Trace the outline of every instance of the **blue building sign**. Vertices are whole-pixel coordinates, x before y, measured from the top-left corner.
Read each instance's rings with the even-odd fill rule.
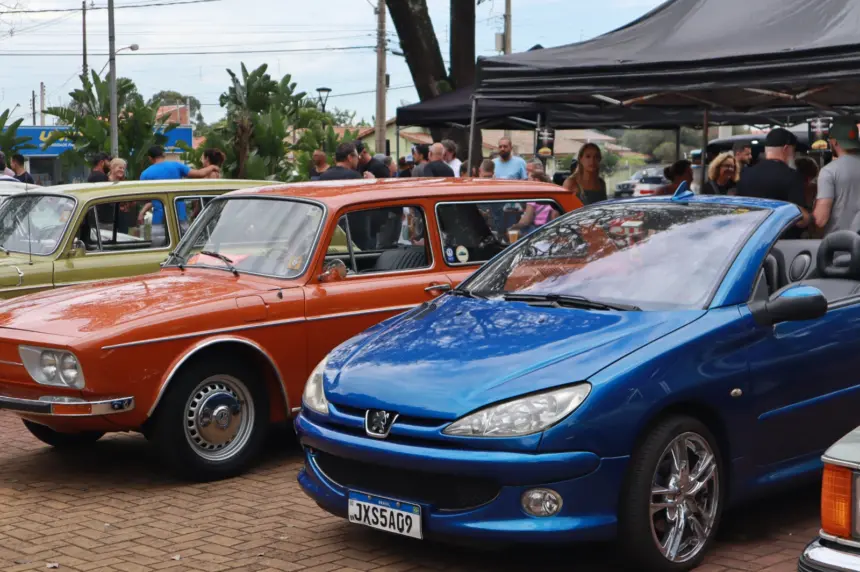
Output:
[[[45,150],[41,149],[44,143],[54,131],[62,131],[72,129],[67,126],[20,126],[17,131],[17,136],[30,138],[28,143],[36,148],[22,150],[21,154],[27,157],[42,157],[51,158],[56,157],[74,146],[70,141],[63,139],[58,140]],[[178,141],[184,142],[188,147],[192,147],[193,131],[192,126],[180,126],[166,133],[168,140],[165,146],[166,152],[182,152],[177,146]]]

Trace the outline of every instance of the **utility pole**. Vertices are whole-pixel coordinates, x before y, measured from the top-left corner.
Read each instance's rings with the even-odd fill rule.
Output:
[[[88,75],[87,55],[87,47],[86,24],[86,0],[82,0],[82,26],[83,54],[83,62],[82,67],[83,75],[86,76]]]
[[[116,72],[115,28],[114,19],[114,0],[108,0],[109,49],[109,64],[110,68],[109,72],[110,106],[110,131],[111,153],[111,157],[118,157],[119,153],[118,146],[118,123]]]
[[[45,86],[44,82],[40,82],[40,125],[43,126],[45,125],[45,99],[46,95]]]
[[[377,56],[376,99],[376,139],[375,143],[376,153],[386,153],[386,85],[386,5],[385,0],[377,0],[376,14],[378,18],[377,28]]]
[[[504,54],[512,54],[512,0],[505,0],[504,30]]]
[[[32,93],[32,100],[31,104],[32,110],[32,118],[33,124],[35,127],[36,123],[36,97],[35,90],[33,90]]]

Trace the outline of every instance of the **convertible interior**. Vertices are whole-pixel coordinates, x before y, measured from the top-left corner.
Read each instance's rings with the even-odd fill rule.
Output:
[[[823,239],[781,240],[776,243],[764,262],[754,293],[754,299],[759,300],[768,298],[777,292],[789,286],[799,284],[811,286],[820,290],[829,303],[860,295],[860,235],[850,231],[841,231],[830,234]]]

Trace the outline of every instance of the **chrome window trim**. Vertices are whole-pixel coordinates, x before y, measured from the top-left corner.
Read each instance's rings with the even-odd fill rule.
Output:
[[[32,193],[25,191],[11,196],[2,200],[3,204],[16,198],[37,195],[51,196],[55,197],[72,199],[74,203],[73,213],[66,222],[65,226],[56,247],[51,252],[35,254],[27,251],[20,251],[12,249],[7,249],[11,252],[34,256],[41,256],[46,257],[53,256],[61,247],[65,250],[65,246],[68,242],[68,230],[72,220],[76,219],[79,212],[78,208],[79,204],[78,198],[70,194],[47,192],[38,192]]]
[[[244,195],[240,194],[228,196],[220,195],[213,198],[210,204],[220,201],[239,200],[278,200],[304,203],[320,207],[323,211],[317,231],[308,256],[301,271],[294,276],[289,277],[248,271],[244,270],[239,270],[240,275],[258,276],[283,280],[297,280],[306,274],[310,265],[316,254],[322,237],[322,233],[328,220],[329,210],[326,204],[321,201],[299,197],[271,195],[258,195],[254,194]],[[196,264],[191,265],[185,264],[184,268],[206,268],[218,270],[226,270],[225,266],[200,265]],[[174,251],[178,250],[188,233],[179,240]],[[166,262],[163,267],[175,267],[175,264],[168,265]]]
[[[147,414],[147,419],[152,416],[176,373],[188,360],[204,348],[221,343],[229,343],[234,342],[246,345],[254,349],[267,360],[275,373],[277,382],[284,401],[285,409],[285,414],[288,420],[291,417],[292,411],[290,407],[289,400],[284,383],[283,377],[273,358],[257,343],[246,339],[231,336],[227,336],[203,341],[194,346],[191,350],[187,351],[179,361],[173,366],[168,374],[165,378],[154,401]]]
[[[168,246],[153,248],[133,249],[110,251],[103,251],[87,252],[84,258],[92,256],[95,257],[101,256],[145,252],[157,252],[162,251],[167,252],[171,251],[174,243],[172,235],[169,230],[169,226],[165,217],[164,227],[169,241]],[[109,200],[105,202],[91,203],[90,209],[101,205],[122,202],[132,202],[145,201],[152,202],[156,201],[163,202],[159,199],[142,197],[144,198],[131,198],[128,200]],[[96,209],[95,216],[98,226],[98,214]],[[99,233],[99,244],[101,249],[101,238]],[[87,208],[85,215],[90,211]]]
[[[532,202],[545,201],[553,203],[560,213],[559,218],[567,213],[559,203],[555,199],[547,198],[531,198],[527,199],[502,199],[480,200],[447,201],[435,203],[434,212],[436,219],[436,224],[440,240],[440,247],[443,253],[443,259],[446,265],[453,268],[470,266],[479,267],[489,261],[489,260],[462,263],[458,262],[450,262],[444,258],[444,250],[445,246],[442,237],[441,220],[439,216],[439,207],[451,205],[499,203],[522,202]]]
[[[206,195],[196,194],[192,192],[192,194],[184,195],[175,194],[173,201],[174,212],[176,216],[177,227],[180,233],[179,240],[181,240],[184,235],[181,229],[181,222],[178,216],[178,202],[181,200],[189,200],[200,199],[201,203],[201,214],[207,205],[203,203],[203,199],[209,198],[211,203],[211,200],[219,196],[220,195]],[[186,235],[191,229],[191,224],[185,232]]]
[[[412,269],[356,274],[350,275],[348,273],[344,280],[352,280],[380,276],[411,274],[436,270],[436,261],[432,246],[432,242],[429,237],[429,232],[425,231],[425,241],[429,244],[430,258],[430,262],[428,266]],[[397,208],[416,208],[420,210],[424,219],[426,229],[430,229],[427,225],[427,214],[424,208],[420,206],[410,205],[393,205],[395,206],[370,208],[353,211],[346,211],[344,216],[351,214],[375,210]],[[329,256],[326,245],[326,253],[323,259],[323,265],[325,262],[325,258]]]

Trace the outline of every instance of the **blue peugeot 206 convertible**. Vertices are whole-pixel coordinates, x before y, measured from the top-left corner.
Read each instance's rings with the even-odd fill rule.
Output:
[[[822,450],[857,425],[860,401],[860,236],[845,230],[818,240],[783,240],[801,218],[798,207],[786,203],[737,197],[709,197],[678,194],[674,196],[612,201],[576,210],[525,236],[447,294],[382,323],[337,347],[312,371],[295,425],[306,459],[298,479],[305,492],[323,508],[354,523],[420,539],[453,537],[489,541],[573,542],[617,538],[638,570],[689,570],[700,562],[713,539],[725,506],[819,473]]]

